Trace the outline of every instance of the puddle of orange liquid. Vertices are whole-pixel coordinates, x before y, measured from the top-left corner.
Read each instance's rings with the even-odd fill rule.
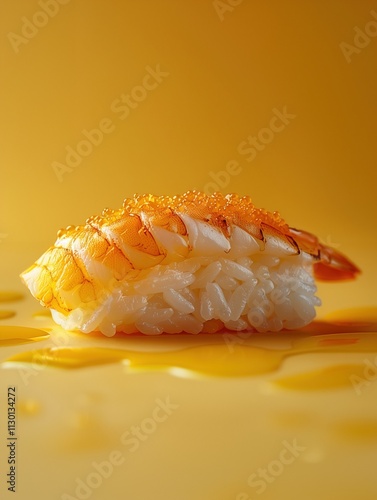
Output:
[[[280,378],[274,381],[274,384],[281,388],[293,390],[299,390],[312,391],[345,387],[349,387],[351,384],[352,377],[360,377],[361,380],[365,369],[365,365],[359,364],[350,364],[348,365],[337,365],[305,373],[301,373],[296,375]]]
[[[284,337],[285,333],[292,335],[292,347],[288,349],[277,349],[252,346],[241,337],[240,342],[228,346],[223,337],[217,336],[222,342],[194,346],[172,351],[155,351],[149,352],[97,347],[51,347],[17,354],[6,360],[9,364],[19,363],[26,364],[35,363],[54,368],[81,368],[122,362],[131,371],[166,371],[176,375],[199,374],[210,376],[224,376],[237,377],[259,375],[276,371],[287,357],[312,353],[346,353],[377,352],[377,328],[372,332],[368,330],[373,326],[377,326],[377,314],[375,308],[370,308],[364,316],[365,310],[351,311],[348,316],[359,321],[355,324],[360,325],[360,319],[367,317],[363,324],[368,332],[357,332],[357,327],[347,320],[347,333],[341,333],[337,330],[333,333],[329,333],[329,323],[320,322],[320,327],[314,323],[309,327],[313,332],[309,336],[306,330],[299,332],[285,332],[274,334],[274,338]],[[330,388],[343,386],[349,383],[349,376],[359,374],[364,367],[358,364],[337,366],[291,377],[279,379],[274,383],[280,387],[311,390],[318,388]],[[45,338],[49,335],[45,331],[22,327],[0,327],[0,345],[8,345]],[[334,332],[333,327],[340,328],[338,323],[331,324],[330,332]],[[350,333],[351,325],[355,332]],[[343,313],[343,319],[348,317]],[[269,336],[264,338],[268,342]]]
[[[39,340],[43,340],[49,337],[49,334],[45,331],[33,328],[17,326],[0,326],[0,346],[10,346]]]
[[[58,347],[48,348],[17,354],[6,360],[9,363],[38,363],[46,366],[58,368],[81,368],[121,362],[127,365],[128,369],[137,371],[156,370],[167,371],[175,374],[179,371],[185,371],[212,376],[230,376],[235,377],[257,375],[272,372],[280,366],[284,359],[290,356],[309,353],[377,352],[377,333],[375,334],[349,334],[337,337],[341,342],[323,342],[332,340],[335,335],[309,337],[296,340],[290,350],[276,350],[244,345],[234,345],[231,352],[226,344],[202,345],[169,352],[146,352],[96,347]],[[315,383],[327,387],[332,384],[341,386],[348,374],[357,372],[359,366],[342,368],[330,375],[326,372],[311,375],[295,383],[309,387]],[[290,381],[285,381],[286,387]],[[334,382],[327,382],[332,378]]]
[[[299,330],[301,332],[315,336],[317,335],[336,333],[373,332],[377,332],[377,307],[361,307],[359,308],[350,308],[345,310],[337,311],[328,314],[322,319],[318,319]]]
[[[76,347],[72,348],[60,347],[42,349],[18,354],[6,360],[7,362],[28,363],[35,363],[58,368],[78,368],[123,362],[127,365],[130,370],[149,370],[174,371],[178,369],[210,375],[237,376],[255,375],[275,370],[281,362],[281,352],[246,346],[236,346],[231,354],[225,343],[219,345],[206,345],[183,349],[178,351],[160,352],[145,352],[95,347]]]
[[[329,334],[306,337],[299,338],[293,341],[294,353],[316,352],[377,352],[377,332],[370,332],[366,333],[362,332],[353,332],[355,333],[337,334]]]

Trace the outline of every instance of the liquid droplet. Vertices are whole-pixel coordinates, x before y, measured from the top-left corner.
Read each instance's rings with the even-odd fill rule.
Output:
[[[58,439],[58,445],[63,451],[73,453],[97,450],[107,446],[111,440],[111,432],[105,422],[97,415],[83,411],[79,411],[69,415]]]
[[[52,318],[51,313],[52,312],[48,309],[42,309],[38,311],[32,314],[33,318],[39,319]]]
[[[5,319],[10,318],[16,315],[16,313],[15,311],[5,310],[0,310],[0,319]]]
[[[377,420],[371,419],[358,419],[354,420],[347,420],[338,422],[332,426],[336,434],[343,438],[347,438],[353,441],[360,441],[368,443],[372,441],[375,443],[377,439]]]
[[[0,302],[9,302],[16,301],[20,300],[24,298],[24,294],[18,292],[10,291],[0,291]]]
[[[32,399],[28,399],[26,400],[20,400],[17,404],[17,410],[19,413],[19,415],[31,416],[35,415],[39,413],[41,409],[41,407],[38,401]]]

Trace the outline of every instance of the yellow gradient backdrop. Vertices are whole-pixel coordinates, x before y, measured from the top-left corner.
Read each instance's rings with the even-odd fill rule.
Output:
[[[19,287],[17,275],[54,241],[57,229],[68,224],[79,224],[105,207],[119,207],[124,197],[143,192],[176,194],[191,189],[213,189],[250,195],[258,206],[280,211],[290,225],[311,231],[352,258],[364,271],[358,282],[320,286],[325,310],[376,303],[376,228],[377,5],[372,0],[319,2],[294,0],[278,1],[142,0],[136,1],[66,0],[62,3],[25,0],[2,0],[0,20],[1,90],[1,164],[0,251],[3,273],[12,278],[8,286]],[[265,144],[244,155],[247,137],[261,137]],[[67,164],[67,147],[86,153]],[[274,132],[276,113],[286,113],[285,119]],[[96,145],[85,142],[85,129]],[[92,132],[101,126],[107,133]],[[224,175],[227,165],[234,169]]]

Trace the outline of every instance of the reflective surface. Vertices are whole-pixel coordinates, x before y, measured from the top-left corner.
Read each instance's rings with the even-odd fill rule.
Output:
[[[375,0],[316,2],[260,2],[223,0],[154,2],[149,0],[115,2],[46,0],[2,0],[0,10],[2,78],[0,135],[1,165],[0,200],[0,497],[24,500],[153,500],[319,500],[377,499],[376,465],[377,433],[376,299],[377,295],[376,167],[377,10]],[[363,271],[357,281],[334,284],[319,283],[318,295],[323,301],[316,321],[302,331],[250,336],[241,334],[165,335],[157,337],[81,335],[62,331],[29,295],[17,277],[54,242],[59,228],[78,225],[107,206],[115,208],[134,193],[177,194],[193,189],[250,195],[256,206],[278,211],[294,227],[310,231],[354,261]],[[8,492],[8,387],[16,389],[17,493]]]
[[[178,498],[183,484],[187,490],[181,498],[225,499],[246,499],[262,493],[269,499],[289,498],[293,489],[308,498],[327,498],[327,488],[340,497],[351,500],[358,488],[365,492],[364,498],[371,498],[375,488],[373,457],[377,444],[377,421],[375,411],[377,392],[377,312],[375,308],[344,310],[312,323],[301,331],[261,334],[222,332],[217,334],[144,336],[122,334],[110,339],[98,334],[87,335],[64,331],[55,325],[47,312],[36,309],[35,301],[29,296],[24,301],[12,303],[18,322],[28,326],[4,325],[15,319],[4,320],[0,328],[1,390],[5,395],[7,386],[17,386],[17,425],[19,461],[16,472],[29,487],[17,486],[20,498],[37,498],[39,485],[43,478],[40,457],[50,457],[52,462],[44,467],[55,480],[45,484],[44,498],[81,498],[88,490],[101,499],[124,492],[124,483],[135,498],[148,498],[150,487],[142,481],[142,470],[147,469],[156,482],[163,481],[164,498]],[[343,476],[350,456],[362,466],[362,476]],[[191,483],[184,469],[201,475],[201,485]],[[323,483],[313,483],[318,474],[328,478]],[[6,430],[3,414],[0,424]],[[58,471],[64,466],[64,478]],[[204,467],[210,459],[211,468]],[[331,476],[327,476],[330,462]]]

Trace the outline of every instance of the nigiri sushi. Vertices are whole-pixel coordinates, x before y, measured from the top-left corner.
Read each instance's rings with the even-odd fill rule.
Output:
[[[89,217],[84,225],[68,227],[58,231],[56,242],[30,267],[20,275],[34,297],[44,306],[50,308],[54,321],[67,330],[79,330],[85,333],[98,331],[110,337],[119,332],[148,334],[216,332],[224,328],[235,332],[245,330],[261,332],[300,328],[312,321],[316,314],[315,307],[322,304],[316,294],[315,278],[326,280],[353,279],[360,270],[341,253],[321,243],[314,235],[288,226],[279,213],[256,208],[249,197],[217,193],[209,195],[196,191],[189,191],[182,195],[172,196],[137,195],[124,201],[120,210],[105,209],[100,216]]]

